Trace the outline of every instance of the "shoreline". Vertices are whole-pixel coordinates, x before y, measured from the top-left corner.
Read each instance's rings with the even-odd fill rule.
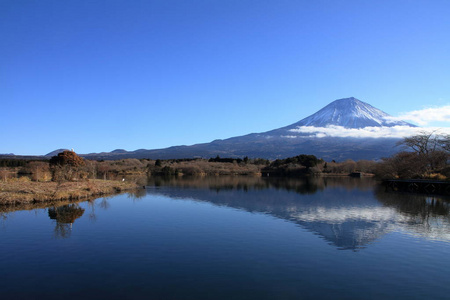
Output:
[[[49,203],[53,202],[86,200],[107,195],[113,195],[118,193],[141,189],[142,185],[129,181],[106,180],[100,179],[92,179],[80,181],[65,181],[60,183],[51,181],[33,181],[22,178],[17,178],[4,181],[0,181],[0,206],[10,206],[28,204]],[[323,174],[309,175],[315,177],[350,177],[349,174],[327,173],[321,173]],[[371,177],[374,175],[365,173],[360,177]],[[231,175],[236,176],[252,177],[252,175]],[[289,176],[282,176],[281,178],[289,178]],[[209,176],[200,176],[204,178]],[[265,177],[263,176],[254,176],[257,177]],[[225,175],[218,175],[219,177]]]
[[[50,181],[42,182],[38,182],[26,180],[14,179],[0,182],[0,206],[8,205],[31,204],[49,202],[55,202],[67,200],[71,201],[89,199],[93,197],[116,194],[127,191],[136,190],[140,188],[136,183],[108,180],[93,179],[82,181],[70,181],[59,183]]]

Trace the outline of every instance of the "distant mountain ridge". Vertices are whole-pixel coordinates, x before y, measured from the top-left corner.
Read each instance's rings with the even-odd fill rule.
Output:
[[[296,130],[304,126],[319,128],[334,126],[339,126],[350,129],[359,129],[369,127],[387,127],[400,126],[415,127],[415,125],[402,121],[394,121],[390,115],[368,104],[353,97],[334,101],[314,114],[288,126],[260,133],[253,133],[236,137],[188,146],[175,146],[162,149],[148,150],[142,149],[124,153],[106,153],[85,155],[83,157],[101,159],[134,158],[168,159],[175,158],[208,158],[217,156],[226,157],[248,157],[273,159],[284,158],[301,154],[312,154],[324,159],[341,161],[347,159],[357,160],[362,159],[375,160],[392,155],[397,152],[396,145],[398,138],[374,138],[328,137],[316,138]]]
[[[68,151],[70,149],[66,149],[60,148],[62,149],[58,149],[46,154],[45,157],[52,157],[58,155],[58,153],[60,153],[64,151]]]
[[[312,154],[324,159],[340,161],[348,159],[358,160],[362,159],[375,160],[389,156],[399,150],[395,147],[400,138],[384,137],[343,137],[323,135],[320,137],[311,135],[301,130],[305,128],[318,130],[335,126],[337,131],[341,128],[351,130],[358,130],[366,128],[392,128],[396,126],[416,127],[415,125],[402,121],[398,121],[388,114],[368,104],[353,97],[335,100],[314,114],[288,126],[260,133],[253,133],[236,137],[188,146],[177,146],[161,149],[128,151],[121,149],[117,149],[111,152],[80,154],[80,156],[90,159],[107,159],[111,160],[129,158],[169,159],[188,158],[209,158],[218,156],[242,158],[244,157],[273,159],[290,157],[302,154]],[[55,154],[58,150],[47,154]]]

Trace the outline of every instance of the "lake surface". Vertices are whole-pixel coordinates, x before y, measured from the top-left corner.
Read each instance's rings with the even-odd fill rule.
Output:
[[[125,194],[72,204],[19,210],[3,207],[0,216],[0,289],[2,299],[262,299],[448,299],[450,294],[450,202],[445,198],[413,194],[387,193],[370,178],[320,178],[305,180],[290,180],[255,178],[219,178],[172,180],[151,180],[146,188],[134,194]]]

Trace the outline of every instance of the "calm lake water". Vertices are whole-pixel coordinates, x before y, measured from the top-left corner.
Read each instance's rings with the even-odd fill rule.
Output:
[[[207,178],[148,182],[148,187],[135,194],[125,194],[74,204],[18,210],[2,208],[0,215],[0,292],[3,299],[450,299],[450,202],[446,199],[424,195],[387,193],[371,179],[323,178],[304,180],[283,180],[256,178]]]

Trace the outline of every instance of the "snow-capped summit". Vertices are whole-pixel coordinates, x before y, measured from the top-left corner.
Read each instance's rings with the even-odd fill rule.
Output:
[[[351,97],[334,101],[314,114],[292,125],[293,126],[305,126],[324,127],[332,125],[345,127],[346,128],[360,128],[376,126],[376,127],[383,126],[389,127],[396,126],[416,126],[403,121],[393,121],[390,115],[368,104],[353,97]]]

